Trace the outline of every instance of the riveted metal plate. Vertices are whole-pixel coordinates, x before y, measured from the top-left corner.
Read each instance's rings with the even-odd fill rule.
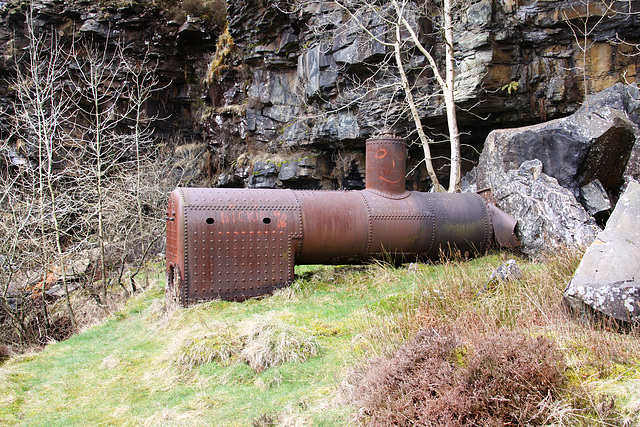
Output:
[[[182,204],[182,200],[178,191],[171,192],[168,202],[166,221],[166,246],[165,250],[166,266],[166,279],[165,292],[168,305],[180,304],[185,306],[185,303],[182,271],[184,271],[185,258],[184,243],[184,228]]]
[[[435,215],[435,231],[434,242],[428,256],[436,260],[443,255],[448,255],[453,251],[457,251],[464,256],[485,252],[490,245],[493,234],[489,207],[483,198],[474,193],[417,193],[428,201]]]
[[[409,256],[428,253],[432,245],[435,220],[435,216],[430,206],[420,194],[415,192],[408,192],[405,198],[400,200],[382,197],[365,189],[362,193],[365,198],[370,209],[371,233],[371,241],[368,256],[383,257],[398,254]]]
[[[301,235],[300,209],[291,190],[282,190],[182,189],[185,202],[184,214],[187,261],[185,274],[186,303],[219,298],[229,300],[241,300],[270,293],[293,279],[294,255]]]

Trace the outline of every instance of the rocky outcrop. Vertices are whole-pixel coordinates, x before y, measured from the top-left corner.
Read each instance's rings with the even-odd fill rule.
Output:
[[[204,83],[222,27],[213,17],[211,4],[222,4],[216,0],[206,0],[177,3],[133,3],[37,0],[33,2],[39,31],[55,30],[67,41],[76,36],[110,43],[124,39],[129,57],[139,60],[147,55],[157,61],[161,91],[148,105],[148,113],[163,119],[154,123],[157,134],[167,138],[177,135],[184,141],[207,145],[201,168],[214,186],[287,186],[295,180],[280,178],[259,182],[263,167],[258,163],[267,155],[287,156],[286,163],[294,162],[309,154],[319,161],[299,169],[301,178],[296,184],[320,188],[358,188],[357,167],[344,168],[339,159],[364,153],[364,140],[379,130],[392,126],[400,136],[411,136],[412,124],[402,112],[402,95],[391,89],[368,94],[352,90],[354,83],[370,77],[372,68],[390,49],[360,30],[360,24],[330,2],[304,2],[302,8],[287,0],[239,0],[228,3],[229,30],[235,47],[208,88]],[[490,129],[534,124],[575,112],[583,102],[585,92],[594,93],[623,79],[634,82],[640,57],[632,55],[633,46],[610,42],[614,40],[638,41],[640,35],[639,14],[614,14],[595,5],[584,11],[580,0],[558,2],[542,1],[481,0],[472,2],[458,18],[454,36],[457,64],[456,95],[460,105],[459,122],[463,135],[463,157],[470,160],[463,167],[470,169]],[[418,99],[427,99],[419,113],[435,138],[446,128],[442,100],[435,95],[431,77],[419,73],[426,60],[416,52],[410,59],[409,71]],[[24,46],[23,27],[27,5],[16,1],[0,5],[2,55],[0,59],[0,72],[5,76],[11,72],[13,47]],[[413,189],[427,189],[430,185],[423,167],[415,168],[423,157],[418,146],[410,149],[408,186]],[[425,44],[430,47],[439,61],[445,45],[431,32],[438,19],[415,22]],[[591,46],[583,56],[571,26],[587,19],[596,24],[591,34]],[[438,170],[446,174],[447,144],[432,147]],[[385,28],[381,19],[367,15],[365,25],[372,34],[381,34]],[[630,164],[637,172],[640,162],[640,147],[632,151]],[[11,95],[6,88],[0,89],[0,105],[5,111]]]
[[[487,187],[492,188],[500,184],[505,173],[518,167],[522,162],[536,158],[541,160],[545,173],[557,179],[560,185],[570,190],[578,198],[581,189],[597,179],[609,194],[616,199],[625,180],[625,173],[629,174],[627,167],[632,152],[637,144],[638,126],[633,120],[637,120],[637,109],[640,102],[640,92],[636,86],[617,85],[598,96],[572,116],[528,127],[492,131],[486,140],[477,169],[477,183],[479,188]]]
[[[637,225],[640,221],[640,184],[633,179],[621,197],[604,230],[598,234],[597,238],[587,250],[575,274],[564,293],[566,303],[577,313],[590,316],[594,314],[604,315],[619,323],[626,324],[640,322],[640,229]]]
[[[151,3],[106,1],[102,2],[78,1],[35,0],[31,2],[12,1],[0,3],[0,74],[10,80],[15,66],[16,52],[21,50],[27,43],[25,23],[29,10],[29,4],[33,5],[34,32],[40,35],[55,32],[63,49],[69,50],[74,43],[78,54],[83,41],[91,40],[97,49],[104,49],[108,58],[114,51],[115,44],[119,44],[125,48],[125,56],[133,65],[146,64],[147,69],[155,69],[158,90],[146,105],[147,115],[158,118],[153,123],[156,135],[165,139],[174,138],[187,143],[205,140],[206,129],[201,126],[200,119],[205,108],[207,89],[203,81],[224,21],[224,4],[222,4],[222,21],[213,18],[213,11],[205,7],[208,2],[203,2],[200,9],[192,7],[188,12],[179,6],[159,7]],[[11,111],[12,94],[10,86],[7,91],[0,92],[3,101],[8,106],[4,111]],[[118,86],[126,84],[125,76],[117,74],[111,84]],[[63,86],[73,82],[61,82]]]
[[[594,236],[593,221],[587,219],[592,216],[601,226],[605,223],[626,181],[634,178],[639,173],[633,159],[640,145],[638,121],[640,109],[640,92],[637,87],[618,84],[590,98],[588,103],[572,116],[522,128],[495,130],[488,136],[476,170],[470,176],[475,177],[477,189],[490,188],[499,196],[498,206],[521,221],[530,221],[529,225],[521,223],[524,252],[534,254],[544,249],[542,242],[537,242],[538,236],[555,235],[563,222],[572,222],[565,224],[573,237],[563,238],[551,237],[547,243],[550,249],[560,246],[589,245]],[[560,199],[553,195],[557,203],[548,204],[542,209],[533,209],[546,218],[525,217],[522,212],[531,213],[525,195],[540,191],[526,185],[540,185],[536,178],[542,174],[547,187],[550,183],[549,176],[555,180],[551,188],[558,184],[569,192]],[[534,180],[522,180],[524,165],[530,166],[535,158]],[[513,187],[513,177],[520,177],[516,180],[518,189]],[[513,200],[523,198],[521,207]],[[557,189],[549,188],[550,193],[558,194]],[[577,210],[578,202],[583,205]]]
[[[599,230],[594,220],[577,201],[571,192],[559,185],[557,180],[545,174],[540,160],[534,159],[522,163],[519,168],[508,171],[493,188],[493,194],[499,207],[518,221],[516,233],[522,244],[519,248],[522,252],[533,256],[567,247],[586,247],[592,242]]]
[[[230,28],[248,75],[247,102],[247,140],[262,151],[279,151],[283,148],[313,150],[327,159],[345,147],[362,151],[363,141],[393,117],[394,127],[403,136],[412,128],[406,117],[400,117],[397,105],[401,100],[394,91],[377,91],[364,102],[351,103],[362,93],[351,93],[352,83],[368,76],[369,63],[377,63],[390,50],[359,29],[362,24],[374,35],[384,34],[383,22],[375,16],[361,14],[357,21],[332,3],[308,3],[297,9],[285,1],[240,0],[229,4]],[[629,47],[608,42],[617,38],[631,40],[640,34],[637,16],[611,13],[595,5],[585,12],[580,1],[550,2],[494,2],[483,0],[472,3],[459,18],[455,34],[456,61],[459,66],[456,82],[456,97],[463,107],[474,107],[471,114],[460,112],[459,123],[466,134],[463,143],[480,148],[490,128],[516,126],[544,121],[575,112],[583,102],[585,91],[593,93],[610,86],[625,77],[634,81],[637,58],[627,56]],[[434,98],[420,112],[435,136],[445,129],[442,100]],[[583,57],[571,26],[590,19],[598,22],[593,33],[593,45]],[[423,22],[417,26],[424,31],[425,41],[438,56],[442,54],[443,42],[428,34],[431,23]],[[428,187],[425,171],[419,169],[407,180],[415,189]],[[419,82],[418,96],[427,96],[434,91],[432,82],[426,79]],[[417,69],[425,64],[425,58],[416,53],[410,64]],[[448,156],[445,147],[436,146],[434,156]],[[477,156],[470,150],[462,155],[473,160]],[[420,157],[417,146],[412,153],[416,160]],[[489,116],[489,121],[480,120],[479,116]]]

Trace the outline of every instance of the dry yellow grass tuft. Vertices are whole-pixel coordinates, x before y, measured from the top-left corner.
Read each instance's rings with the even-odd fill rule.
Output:
[[[241,351],[241,356],[253,370],[259,372],[270,367],[279,365],[286,362],[302,362],[317,354],[319,349],[316,339],[311,335],[291,325],[273,314],[255,316],[239,325],[240,333],[240,338],[244,345]]]

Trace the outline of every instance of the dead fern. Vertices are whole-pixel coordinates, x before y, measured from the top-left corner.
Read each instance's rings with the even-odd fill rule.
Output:
[[[362,420],[369,426],[470,426],[545,425],[546,418],[540,403],[557,394],[564,378],[564,365],[563,358],[552,341],[544,337],[533,338],[502,330],[497,335],[477,337],[474,342],[462,343],[454,331],[437,331],[420,332],[414,339],[402,346],[392,358],[377,360],[361,373],[351,394],[351,400],[361,408]]]

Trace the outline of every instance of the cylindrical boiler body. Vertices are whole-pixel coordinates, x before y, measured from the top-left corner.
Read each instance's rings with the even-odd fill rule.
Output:
[[[170,292],[182,305],[215,298],[239,300],[268,293],[292,280],[294,264],[321,264],[356,263],[373,258],[403,257],[408,260],[420,257],[438,258],[442,251],[456,248],[462,252],[483,251],[488,247],[493,233],[490,212],[485,201],[476,194],[437,194],[408,192],[401,198],[388,198],[368,190],[343,192],[240,189],[199,189],[179,188],[170,195],[167,231],[167,261],[168,279],[175,288]]]

